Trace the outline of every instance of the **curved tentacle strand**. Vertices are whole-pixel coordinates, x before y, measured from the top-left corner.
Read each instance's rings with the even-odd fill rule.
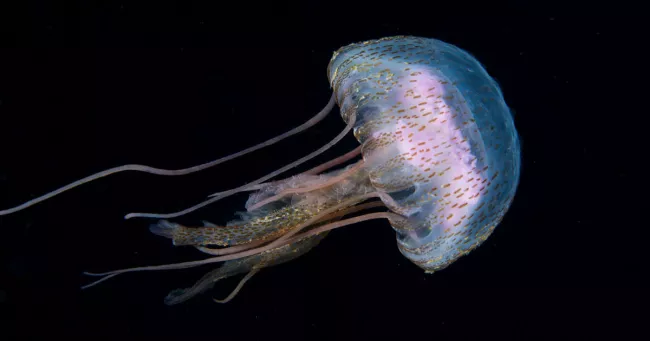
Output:
[[[258,272],[261,270],[259,269],[254,269],[244,276],[244,277],[238,284],[234,290],[225,298],[221,300],[214,298],[212,299],[216,303],[223,303],[221,304],[227,303],[233,299],[240,291],[246,282],[251,278]]]
[[[203,265],[237,259],[253,255],[292,243],[287,240],[302,230],[316,222],[325,216],[341,209],[372,198],[385,198],[384,193],[372,192],[348,199],[328,209],[323,210],[317,215],[291,230],[279,238],[268,244],[258,248],[243,251],[238,253],[209,258],[201,260],[170,264],[130,268],[101,273],[93,273],[85,272],[84,274],[91,276],[107,276],[85,286],[86,288],[95,285],[119,274],[131,272],[168,270],[192,268]],[[395,218],[402,217],[395,214],[389,217]],[[391,222],[395,227],[397,223]]]
[[[252,275],[264,268],[280,264],[299,257],[313,248],[324,238],[325,234],[320,234],[303,238],[299,241],[270,250],[252,255],[239,259],[227,261],[220,267],[212,271],[205,275],[191,287],[186,289],[178,289],[171,292],[165,299],[165,303],[169,305],[177,304],[187,300],[204,291],[212,287],[216,281],[249,271],[248,275],[244,277],[233,291],[224,301],[228,301],[234,297]]]
[[[172,170],[150,167],[150,166],[134,164],[114,167],[86,177],[73,182],[67,185],[12,208],[0,210],[0,216],[11,214],[25,209],[67,191],[84,184],[116,173],[128,171],[135,171],[167,176],[177,176],[189,174],[213,167],[220,164],[263,148],[274,144],[293,135],[297,134],[311,127],[319,122],[329,114],[335,105],[335,98],[333,94],[328,103],[319,113],[303,124],[291,130],[264,142],[235,153],[210,162],[183,169]]]
[[[326,162],[307,171],[300,174],[301,175],[314,175],[318,174],[343,163],[361,154],[362,147],[360,146],[353,150],[332,160]],[[278,181],[273,181],[256,185],[248,188],[247,190],[257,190],[263,188],[263,187],[281,180],[276,180]],[[213,194],[207,197],[214,197],[219,195],[224,192],[218,192]]]
[[[208,245],[221,246],[232,246],[262,242],[275,239],[317,214],[321,211],[335,205],[337,200],[369,192],[371,188],[367,180],[367,174],[361,169],[362,163],[342,173],[344,177],[324,176],[328,186],[319,186],[314,190],[294,194],[286,200],[274,203],[277,208],[273,210],[253,210],[249,212],[240,213],[242,218],[231,222],[226,226],[191,228],[163,220],[149,227],[152,233],[172,239],[174,245],[187,245],[204,246]],[[349,185],[354,182],[354,186]]]
[[[168,219],[178,217],[192,212],[215,202],[224,198],[243,191],[246,191],[255,186],[303,163],[317,156],[325,151],[345,137],[351,131],[355,121],[353,117],[348,123],[343,131],[337,135],[334,139],[324,146],[304,157],[265,176],[256,180],[251,183],[244,185],[234,189],[222,192],[208,200],[191,207],[178,212],[165,214],[147,213],[131,213],[126,215],[124,219],[136,218],[134,217],[147,218],[151,218]]]
[[[318,183],[310,184],[309,186],[292,188],[283,191],[275,195],[260,201],[248,208],[249,211],[252,211],[273,202],[294,194],[305,193],[316,190],[331,186],[337,183],[353,174],[359,170],[363,165],[363,161],[359,161],[357,164],[341,173],[324,181]]]
[[[201,252],[215,256],[231,254],[255,248],[267,242],[266,240],[258,240],[246,244],[216,249],[203,246],[194,246]],[[363,210],[381,207],[385,207],[381,201],[375,201],[361,204],[337,211],[323,217],[315,223],[326,222],[346,216],[357,212]]]

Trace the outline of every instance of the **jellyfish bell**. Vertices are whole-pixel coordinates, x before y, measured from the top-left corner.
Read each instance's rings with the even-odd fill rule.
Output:
[[[498,86],[476,59],[455,46],[437,40],[412,37],[391,37],[344,47],[335,54],[328,69],[330,79],[342,111],[357,116],[355,135],[363,147],[363,155],[373,187],[382,189],[398,204],[390,210],[408,217],[406,227],[396,228],[400,253],[429,273],[444,268],[482,243],[494,229],[510,205],[518,183],[520,162],[518,137],[509,111]],[[363,110],[370,105],[373,110]]]
[[[250,278],[261,269],[286,262],[308,252],[332,229],[372,219],[386,219],[396,232],[399,252],[428,273],[444,268],[485,241],[503,217],[513,199],[519,179],[520,156],[519,141],[510,112],[498,86],[476,59],[457,47],[438,40],[406,36],[395,36],[345,46],[334,53],[327,70],[333,94],[327,106],[318,114],[302,125],[284,134],[235,154],[199,166],[178,170],[166,170],[139,165],[117,167],[88,177],[14,208],[0,211],[0,215],[10,214],[82,184],[116,172],[132,170],[162,175],[182,175],[208,168],[275,143],[317,124],[337,103],[346,126],[331,142],[308,155],[259,179],[231,190],[213,194],[208,200],[175,213],[130,213],[126,218],[156,218],[160,220],[149,228],[153,234],[170,239],[177,246],[191,246],[212,257],[196,261],[85,274],[103,277],[83,287],[88,288],[117,275],[128,272],[180,269],[221,262],[221,266],[207,274],[192,287],[173,291],[164,301],[168,304],[180,303],[209,288],[222,278],[247,273],[230,295],[215,302],[224,303],[233,298]],[[245,191],[253,192],[238,218],[222,226],[206,223],[200,227],[186,227],[168,220],[202,208],[230,195]],[[312,169],[284,179],[270,180],[320,154],[352,131],[361,147]],[[381,212],[362,213],[379,207],[385,208]],[[345,162],[361,157],[350,165],[339,167]]]

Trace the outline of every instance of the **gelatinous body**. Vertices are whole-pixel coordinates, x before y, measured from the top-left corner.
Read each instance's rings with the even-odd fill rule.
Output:
[[[201,227],[187,227],[163,219],[149,228],[154,234],[171,239],[174,245],[188,245],[215,257],[189,262],[118,270],[87,275],[104,277],[84,287],[89,287],[124,272],[181,269],[219,262],[226,262],[202,278],[191,288],[173,291],[166,299],[167,304],[180,303],[208,288],[220,279],[248,272],[230,296],[217,302],[227,302],[236,294],[245,282],[261,269],[291,260],[310,250],[332,229],[372,219],[387,219],[397,234],[397,244],[402,254],[427,272],[433,272],[444,268],[485,241],[503,217],[513,200],[520,176],[520,145],[510,111],[498,86],[476,59],[461,49],[438,40],[404,36],[397,36],[348,45],[335,52],[328,67],[328,77],[334,92],[332,99],[323,110],[300,127],[240,152],[198,166],[177,170],[168,170],[139,165],[129,165],[113,168],[82,179],[16,207],[0,211],[0,216],[19,211],[77,186],[117,172],[131,170],[163,175],[182,175],[205,169],[277,142],[312,126],[323,118],[338,102],[346,127],[331,142],[312,153],[270,174],[240,187],[211,195],[208,200],[182,211],[167,214],[131,213],[126,218],[174,218],[204,207],[220,199],[242,191],[253,191],[240,218],[223,226],[206,223]],[[285,179],[265,182],[318,155],[336,143],[351,131],[360,143],[361,147],[310,170]],[[357,212],[378,207],[388,208],[391,212],[375,212],[349,217]],[[362,159],[353,164],[334,171],[326,171],[360,155]],[[363,203],[372,198],[380,201]]]
[[[519,180],[520,150],[518,138],[510,112],[497,85],[475,58],[459,48],[438,40],[413,37],[392,37],[345,46],[335,53],[328,68],[328,74],[344,119],[356,116],[354,135],[363,145],[362,154],[374,188],[388,192],[398,205],[389,209],[409,218],[409,230],[398,229],[398,246],[405,256],[427,271],[442,269],[483,242],[501,220],[512,200]]]

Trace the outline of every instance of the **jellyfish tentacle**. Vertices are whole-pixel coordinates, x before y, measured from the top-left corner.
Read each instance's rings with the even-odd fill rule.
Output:
[[[344,201],[339,204],[324,210],[310,219],[294,228],[279,238],[262,247],[246,250],[238,253],[208,258],[201,260],[178,263],[130,268],[123,269],[100,273],[95,273],[85,272],[84,274],[92,276],[110,276],[124,273],[144,271],[150,271],[169,270],[190,268],[208,264],[243,258],[248,256],[253,255],[289,244],[287,240],[305,228],[320,220],[321,218],[339,210],[343,208],[348,207],[371,198],[380,198],[384,201],[385,195],[380,192],[373,192],[356,196]],[[106,280],[106,277],[96,281],[99,282]],[[89,287],[97,283],[92,283],[85,287]],[[402,217],[395,214],[394,217]]]
[[[222,192],[215,196],[205,201],[181,211],[166,214],[148,213],[131,213],[126,215],[124,219],[138,218],[151,218],[166,219],[175,218],[192,212],[215,202],[224,198],[240,192],[247,191],[252,187],[258,186],[259,184],[303,163],[322,153],[345,137],[353,127],[355,122],[355,116],[350,116],[349,121],[343,131],[327,144],[317,150],[302,158],[248,184],[229,190]]]
[[[360,146],[347,153],[313,168],[307,171],[298,175],[316,175],[325,171],[331,168],[341,164],[361,154],[362,146]],[[278,181],[273,181],[259,184],[255,186],[250,187],[246,190],[257,190],[274,183],[284,181],[282,180],[276,180]],[[225,192],[219,192],[212,194],[207,197],[215,197]]]
[[[315,223],[320,223],[330,221],[334,219],[340,218],[344,216],[352,214],[362,210],[381,207],[385,207],[382,201],[374,201],[372,202],[365,203],[339,210],[335,212],[329,214],[323,217]]]
[[[240,218],[220,227],[207,222],[204,227],[188,227],[162,220],[150,227],[151,233],[172,239],[174,245],[192,245],[207,253],[214,255],[232,254],[234,250],[240,251],[261,245],[266,242],[276,239],[317,214],[323,209],[336,205],[337,201],[365,193],[369,188],[368,180],[365,172],[360,171],[363,165],[363,161],[359,161],[357,165],[348,166],[350,171],[342,171],[340,176],[328,176],[324,179],[333,179],[333,183],[327,186],[321,184],[319,189],[315,189],[303,196],[293,199],[298,201],[291,204],[284,202],[274,206],[274,209],[259,210],[249,213],[240,213]],[[200,247],[205,246],[216,246],[233,247],[234,249],[222,249],[216,250]],[[307,179],[298,179],[297,183],[308,184],[313,183],[313,176]],[[257,202],[257,197],[250,197],[249,202]],[[275,193],[276,189],[271,188],[269,194]],[[351,189],[351,183],[357,184]]]
[[[230,301],[241,289],[246,282],[257,272],[262,269],[272,266],[281,264],[299,257],[306,253],[318,244],[324,237],[326,233],[321,234],[302,239],[294,243],[253,255],[238,259],[225,262],[222,266],[212,271],[205,275],[190,288],[186,289],[178,289],[171,292],[165,299],[165,303],[169,305],[180,303],[194,296],[211,287],[215,282],[228,277],[246,272],[250,272],[240,282],[238,286],[231,293],[225,300]]]
[[[281,236],[313,216],[318,211],[318,207],[311,207],[307,205],[300,205],[300,209],[293,206],[287,206],[268,212],[257,212],[240,220],[232,222],[225,226],[218,226],[188,227],[165,220],[161,220],[150,226],[150,231],[154,234],[171,239],[175,246],[189,245],[196,246],[218,246],[231,247],[241,250],[248,249],[250,245],[257,246],[275,239]],[[243,249],[238,246],[246,245]],[[224,252],[215,252],[221,254]]]
[[[213,297],[213,301],[217,303],[227,303],[233,299],[239,292],[247,281],[250,279],[257,273],[262,269],[260,268],[255,268],[246,274],[231,293],[225,298],[221,300],[214,298]]]
[[[289,245],[298,243],[306,239],[329,231],[337,228],[367,220],[385,218],[396,220],[403,218],[396,214],[388,212],[379,212],[377,213],[371,213],[337,222],[323,225],[289,239],[276,249],[270,249],[271,252],[278,250]],[[171,292],[166,299],[166,304],[175,304],[183,301],[201,291],[204,290],[209,278],[213,278],[211,281],[215,282],[220,279],[231,276],[236,273],[223,274],[226,268],[222,267],[215,270],[209,273],[196,283],[194,287],[187,289],[178,289]],[[325,221],[335,219],[365,209],[384,206],[381,202],[370,202],[334,212],[322,217],[319,221]],[[82,290],[90,288],[122,273],[127,272],[118,270],[112,273],[98,273],[84,272],[84,275],[97,277],[98,276],[106,276],[96,281],[81,287]],[[215,299],[217,303],[225,303],[231,300],[239,291],[248,279],[242,281],[234,291],[222,302]],[[242,245],[237,247],[232,247],[214,251],[223,251],[231,249],[233,252],[242,250],[251,249],[250,245]],[[270,252],[267,250],[263,250],[258,253],[254,253],[246,257],[258,256],[264,252]],[[235,258],[225,263],[241,260]],[[200,250],[209,250],[211,249],[201,247]],[[190,296],[180,300],[181,296]],[[171,297],[174,297],[174,302],[171,303]]]
[[[254,248],[270,241],[266,240],[261,240],[253,242],[247,244],[228,247],[217,249],[213,249],[208,247],[195,245],[195,248],[204,253],[216,256],[231,254]],[[316,223],[324,222],[339,218],[363,210],[372,208],[385,207],[381,201],[375,201],[361,204],[337,211],[324,217]]]
[[[177,176],[184,175],[200,171],[220,164],[276,143],[291,136],[299,133],[311,127],[319,122],[327,116],[331,111],[336,103],[334,93],[328,103],[319,113],[303,124],[287,132],[266,141],[233,154],[202,164],[182,169],[173,170],[157,168],[149,166],[136,164],[125,165],[111,168],[80,179],[60,188],[28,201],[12,208],[0,210],[0,216],[7,215],[20,211],[60,194],[74,188],[84,184],[107,176],[113,174],[126,171],[135,171],[148,173],[156,175],[171,176]]]
[[[256,255],[260,257],[259,263],[253,266],[251,271],[239,282],[237,286],[225,299],[221,300],[213,299],[216,303],[226,303],[234,298],[249,279],[260,270],[265,267],[282,263],[298,257],[306,252],[321,240],[312,239],[325,234],[334,229],[373,219],[388,219],[392,224],[405,218],[392,212],[379,212],[367,214],[344,220],[323,225],[293,237],[287,240],[286,244],[279,248]],[[188,299],[202,291],[207,289],[208,285],[213,283],[220,279],[224,278],[222,267],[211,272],[199,281],[190,289],[172,291],[165,300],[165,303],[169,305],[179,303]],[[258,261],[254,256],[249,256],[248,259],[236,260],[243,263],[247,260]],[[220,274],[217,279],[212,279],[216,274]]]
[[[231,277],[252,270],[252,265],[256,260],[250,259],[235,260],[226,262],[218,268],[211,271],[201,277],[195,284],[188,288],[182,289],[176,289],[170,292],[165,298],[165,304],[170,305],[181,303],[212,287],[217,282],[223,279]]]
[[[306,238],[326,232],[330,231],[334,229],[350,225],[369,220],[378,219],[388,219],[393,224],[401,222],[405,220],[405,217],[391,212],[378,212],[374,213],[370,213],[340,221],[327,224],[317,227],[301,234],[299,234],[287,240],[286,243],[290,244],[304,238]]]
[[[98,280],[83,286],[81,286],[81,289],[84,290],[99,284],[119,274],[117,273],[113,274],[111,274],[104,277]],[[103,276],[100,274],[96,274],[87,272],[83,272],[84,275],[93,276],[97,277],[99,276]]]
[[[237,253],[260,246],[269,241],[267,240],[260,240],[246,244],[227,247],[218,249],[214,249],[204,246],[195,245],[194,247],[201,252],[215,256],[219,256]]]
[[[260,201],[248,208],[248,211],[252,211],[270,203],[277,201],[289,195],[309,192],[324,188],[332,185],[350,176],[360,170],[364,165],[363,159],[357,163],[357,164],[341,173],[335,176],[328,179],[324,182],[314,184],[303,187],[290,188],[283,191],[275,195]]]
[[[326,162],[307,171],[301,174],[311,175],[315,175],[325,171],[331,168],[341,164],[361,154],[362,146],[358,146],[358,147],[351,151],[332,160]]]

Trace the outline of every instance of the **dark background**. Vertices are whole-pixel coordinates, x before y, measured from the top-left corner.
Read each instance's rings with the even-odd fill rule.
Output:
[[[393,35],[414,35],[444,40],[471,52],[500,84],[507,103],[512,107],[522,142],[523,163],[520,187],[508,215],[484,245],[439,273],[427,275],[399,254],[390,225],[376,220],[334,231],[319,246],[298,260],[260,272],[227,306],[213,303],[209,297],[226,297],[240,277],[218,283],[213,290],[181,305],[168,307],[161,301],[170,290],[190,286],[212,266],[179,271],[126,274],[83,292],[78,288],[89,280],[80,273],[203,258],[193,248],[174,248],[168,240],[149,234],[147,219],[122,220],[126,212],[173,212],[201,201],[206,195],[250,182],[324,145],[345,127],[337,111],[307,132],[260,151],[203,172],[180,177],[164,177],[139,173],[120,173],[66,193],[14,215],[0,217],[0,300],[3,339],[39,339],[63,335],[76,338],[205,338],[231,340],[266,339],[423,339],[513,336],[520,339],[542,334],[554,337],[632,333],[646,321],[647,288],[643,223],[636,222],[648,195],[641,188],[644,155],[633,150],[644,138],[633,130],[644,127],[645,102],[644,18],[639,11],[619,4],[509,1],[500,3],[372,2],[237,3],[152,1],[143,3],[26,1],[3,11],[0,63],[0,207],[11,207],[82,177],[113,166],[135,163],[170,169],[183,168],[236,152],[293,128],[317,113],[331,96],[325,70],[333,51],[346,44]],[[247,195],[237,195],[177,220],[192,225],[203,219],[223,224],[242,208]],[[331,150],[286,175],[306,169],[356,148],[358,142],[350,135]]]

